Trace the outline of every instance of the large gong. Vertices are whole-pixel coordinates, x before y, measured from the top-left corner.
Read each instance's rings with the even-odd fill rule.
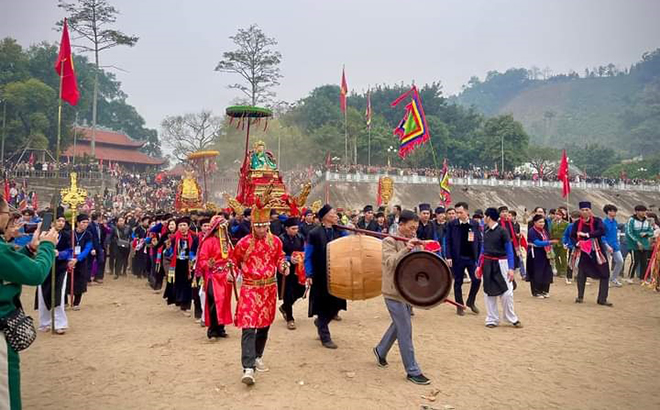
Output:
[[[395,286],[400,295],[409,303],[413,306],[425,309],[429,309],[443,302],[447,297],[452,287],[452,276],[450,268],[444,260],[437,255],[433,253],[425,251],[416,251],[408,254],[400,260],[395,270],[394,281]]]

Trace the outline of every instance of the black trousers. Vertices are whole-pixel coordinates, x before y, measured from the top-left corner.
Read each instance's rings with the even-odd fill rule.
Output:
[[[282,308],[285,314],[287,322],[292,321],[294,320],[293,313],[293,306],[290,301],[284,300],[282,304]]]
[[[609,278],[599,278],[599,290],[597,300],[598,303],[604,303],[607,301],[609,289]],[[583,300],[585,291],[587,275],[582,269],[578,273],[577,278],[578,298]]]
[[[82,298],[82,293],[74,293],[73,302],[73,306],[79,306],[81,302]],[[69,300],[70,292],[66,292],[65,295],[65,304],[69,304]]]
[[[530,280],[530,287],[532,295],[532,296],[536,296],[540,294],[549,293],[550,285],[550,283],[544,284],[539,284],[534,281],[533,276]]]
[[[337,314],[339,312],[323,312],[318,315],[317,322],[317,327],[318,333],[322,343],[331,342],[331,334],[329,328],[329,324]]]
[[[195,319],[200,319],[202,316],[202,308],[201,299],[199,293],[199,287],[193,287],[192,290],[192,297],[194,304],[194,315]],[[193,277],[192,281],[199,282],[198,278]]]
[[[630,274],[630,278],[634,278],[637,268],[640,267],[640,273],[637,275],[641,280],[645,275],[649,260],[652,254],[652,250],[637,250],[639,249],[633,251],[633,263],[631,267]]]
[[[455,301],[460,304],[463,304],[463,300],[462,287],[464,279],[464,272],[467,268],[471,281],[470,288],[466,305],[472,307],[475,303],[476,296],[480,288],[481,280],[476,278],[475,271],[476,264],[475,261],[468,258],[461,257],[453,261],[454,289]]]
[[[210,323],[205,323],[208,328],[208,332],[209,336],[219,335],[225,333],[225,326],[218,323],[217,315],[217,311],[214,294],[213,283],[211,280],[208,284],[206,296],[209,312]]]
[[[119,276],[120,274],[125,276],[127,273],[128,261],[130,249],[126,248],[117,247],[115,254],[113,270],[115,276]]]
[[[242,353],[241,358],[243,368],[246,369],[250,368],[255,369],[255,362],[256,358],[261,358],[263,355],[268,336],[269,326],[262,328],[246,328],[242,329],[241,344],[241,349]]]
[[[570,263],[572,255],[574,250],[573,249],[569,249],[568,251],[567,258],[568,263],[567,264],[567,276],[566,276],[568,280],[572,280],[573,278],[573,270]]]

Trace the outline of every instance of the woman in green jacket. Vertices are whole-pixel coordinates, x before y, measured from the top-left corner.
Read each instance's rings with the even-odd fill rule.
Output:
[[[54,248],[58,235],[53,228],[47,233],[35,232],[35,237],[29,245],[18,250],[4,241],[4,236],[10,216],[10,212],[7,202],[0,195],[0,318],[4,318],[19,307],[22,285],[29,285],[36,286],[41,284],[48,274],[54,261],[55,253]],[[0,330],[0,409],[21,409],[20,378],[20,367],[19,356],[5,340],[4,333]]]

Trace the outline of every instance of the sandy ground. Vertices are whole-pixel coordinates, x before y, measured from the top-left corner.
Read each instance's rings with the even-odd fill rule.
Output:
[[[229,338],[216,342],[207,341],[204,330],[173,308],[166,306],[160,294],[154,294],[141,280],[126,278],[92,287],[84,297],[81,312],[69,311],[70,331],[63,337],[40,332],[36,343],[21,355],[24,409],[330,409],[419,409],[423,404],[435,409],[659,409],[658,378],[660,374],[660,295],[637,285],[611,290],[612,309],[595,305],[597,285],[588,286],[585,305],[574,305],[575,285],[554,284],[549,299],[532,299],[525,283],[516,292],[516,310],[525,326],[522,330],[503,325],[495,329],[484,328],[484,314],[458,317],[452,307],[444,305],[428,311],[417,310],[414,320],[414,336],[417,358],[425,374],[434,381],[431,386],[416,386],[406,381],[396,344],[389,356],[390,368],[378,369],[371,351],[390,322],[381,297],[363,302],[350,302],[341,322],[333,322],[331,329],[339,350],[322,349],[311,320],[306,317],[307,301],[299,301],[296,307],[298,330],[288,331],[279,314],[271,330],[265,356],[270,372],[257,374],[257,384],[250,388],[240,383],[240,330],[229,327]],[[34,289],[26,289],[22,300],[31,307]],[[435,402],[421,398],[439,388]],[[483,296],[480,292],[477,304],[483,308]]]

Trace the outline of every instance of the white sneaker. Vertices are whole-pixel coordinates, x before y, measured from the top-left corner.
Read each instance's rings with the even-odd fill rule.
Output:
[[[265,372],[269,371],[269,369],[264,363],[263,358],[256,358],[255,361],[255,366],[257,371],[261,372]]]
[[[464,278],[464,283],[471,283],[471,281],[470,277],[466,277],[468,278]]]
[[[573,282],[569,279],[567,277],[565,281],[566,285],[571,285],[572,283]]]
[[[635,282],[630,278],[625,279],[623,280],[628,284],[632,284]]]
[[[541,295],[545,298],[550,298],[550,294],[548,293],[544,293]]]
[[[249,386],[253,385],[255,383],[254,370],[250,368],[246,369],[244,369],[242,379],[241,377],[241,382]]]

